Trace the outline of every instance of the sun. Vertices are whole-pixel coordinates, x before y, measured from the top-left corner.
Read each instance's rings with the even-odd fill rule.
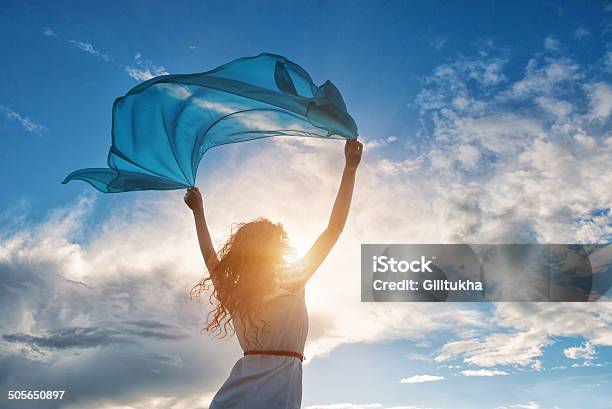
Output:
[[[287,257],[287,261],[294,262],[298,260],[302,257],[308,252],[314,241],[314,239],[304,234],[295,233],[295,234],[290,235],[290,239],[291,253]]]

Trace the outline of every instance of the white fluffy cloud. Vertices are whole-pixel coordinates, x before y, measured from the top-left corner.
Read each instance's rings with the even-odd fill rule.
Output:
[[[400,383],[405,384],[413,384],[417,383],[430,382],[441,381],[445,379],[445,377],[443,376],[429,375],[416,375],[411,377],[402,379],[401,378]]]
[[[596,351],[593,345],[588,342],[580,346],[571,347],[564,349],[563,353],[567,358],[575,360],[580,359],[591,360],[595,358]]]
[[[481,370],[465,370],[460,372],[465,376],[470,377],[485,377],[502,376],[509,375],[509,373],[505,371],[495,370],[479,369]]]
[[[523,99],[532,97],[538,95],[547,95],[564,91],[564,87],[571,85],[578,85],[571,83],[584,77],[579,65],[574,61],[568,57],[548,58],[541,58],[535,57],[528,61],[524,77],[520,80],[515,82],[507,89],[500,94],[500,98]]]
[[[610,208],[612,192],[604,186],[612,185],[612,135],[608,126],[611,106],[610,85],[606,82],[589,80],[588,75],[598,68],[582,66],[567,56],[542,54],[529,60],[522,78],[510,83],[500,70],[499,75],[505,81],[486,81],[464,67],[483,66],[503,67],[505,59],[488,54],[475,63],[464,57],[456,64],[447,64],[438,68],[425,81],[425,86],[416,99],[416,107],[421,110],[423,127],[420,133],[420,156],[410,162],[417,165],[411,172],[429,180],[430,195],[445,204],[442,214],[449,213],[442,221],[456,225],[449,240],[474,242],[526,240],[518,230],[510,234],[511,224],[541,242],[605,242],[612,232],[609,217],[597,221],[590,215],[593,210]]]
[[[589,340],[584,347],[567,348],[564,352],[566,356],[587,356],[594,351],[593,345],[612,346],[612,308],[606,303],[496,303],[494,318],[498,325],[505,329],[504,332],[489,334],[483,337],[448,342],[441,349],[435,360],[441,362],[457,359],[461,359],[466,363],[484,367],[503,365],[531,366],[536,370],[541,369],[541,362],[537,359],[543,355],[545,347],[553,343],[555,337],[577,337]]]
[[[612,346],[612,306],[607,302],[601,303],[503,303],[497,304],[496,318],[501,325],[528,331],[540,330],[549,337],[563,336],[568,337],[580,337],[584,338],[594,345]]]
[[[168,75],[170,73],[162,66],[158,66],[154,64],[150,61],[144,59],[141,53],[136,53],[134,57],[135,66],[126,66],[125,69],[129,76],[139,81],[145,81],[158,76],[164,75]]]
[[[591,115],[599,120],[604,121],[608,120],[612,111],[612,87],[610,84],[603,82],[597,82],[587,86],[587,88],[590,100],[590,104],[592,111]]]
[[[488,335],[482,340],[467,340],[453,341],[448,343],[443,346],[440,353],[435,359],[438,363],[459,357],[463,357],[464,362],[478,366],[489,367],[500,365],[520,365],[525,366],[533,363],[535,359],[543,354],[543,348],[550,343],[546,335],[539,331],[529,331],[525,332],[503,333]]]

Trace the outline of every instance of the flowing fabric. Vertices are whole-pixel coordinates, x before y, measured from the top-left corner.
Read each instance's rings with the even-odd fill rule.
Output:
[[[131,89],[125,96],[116,99],[113,105],[112,142],[108,157],[108,168],[91,168],[74,171],[63,181],[84,180],[102,192],[109,193],[140,190],[159,190],[180,189],[194,186],[199,163],[205,151],[215,146],[273,136],[287,135],[337,139],[356,139],[358,134],[355,122],[348,113],[340,92],[329,80],[317,87],[303,68],[281,56],[270,54],[261,54],[255,57],[241,58],[204,73],[192,74],[165,75],[148,80]]]

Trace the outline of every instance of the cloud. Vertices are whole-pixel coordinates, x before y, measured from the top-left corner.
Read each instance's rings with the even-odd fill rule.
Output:
[[[595,349],[592,344],[587,342],[581,346],[570,347],[563,350],[564,355],[568,358],[574,360],[581,359],[590,360],[594,359],[596,353]]]
[[[399,139],[395,136],[387,136],[389,137],[382,138],[368,139],[363,141],[364,149],[368,149],[368,150],[380,148],[387,146],[395,142]]]
[[[539,55],[529,59],[522,78],[512,82],[502,81],[492,86],[473,80],[474,76],[467,71],[456,68],[456,64],[445,64],[433,70],[433,74],[424,80],[424,87],[415,100],[415,108],[420,111],[422,128],[412,143],[419,156],[399,158],[394,162],[406,161],[418,165],[410,172],[430,180],[428,193],[445,202],[449,217],[444,217],[444,223],[454,224],[456,235],[449,240],[480,242],[502,239],[502,230],[508,236],[511,225],[517,226],[514,234],[535,236],[540,242],[605,242],[612,229],[604,220],[597,221],[585,216],[598,206],[607,208],[612,198],[604,189],[599,177],[607,177],[612,155],[610,136],[600,124],[609,114],[607,104],[607,86],[585,78],[595,67],[582,67],[567,56],[561,54],[554,57]],[[476,64],[466,63],[467,57],[459,58],[459,66],[503,66],[500,55],[488,54]],[[568,196],[559,197],[555,192],[566,191]],[[527,198],[528,204],[512,198]],[[498,77],[505,78],[505,74],[500,70]]]
[[[578,337],[587,339],[589,347],[581,347],[570,348],[569,354],[588,353],[593,344],[609,346],[612,342],[612,309],[604,303],[496,303],[494,318],[498,325],[507,331],[489,334],[480,339],[470,339],[446,342],[435,359],[438,363],[460,358],[466,363],[486,367],[505,365],[532,366],[536,370],[541,369],[541,362],[537,359],[543,355],[545,347],[552,344],[556,337]],[[506,332],[511,328],[513,332]]]
[[[386,406],[380,403],[366,404],[339,403],[334,404],[316,405],[309,406],[304,409],[428,409],[421,406],[408,405],[396,406]]]
[[[11,121],[16,121],[27,131],[41,135],[44,131],[48,131],[46,127],[31,120],[30,118],[23,116],[17,112],[3,105],[0,105],[0,113],[4,114],[5,118]]]
[[[106,330],[99,328],[65,328],[52,334],[41,336],[36,336],[20,333],[4,335],[2,339],[8,342],[27,344],[36,347],[59,349],[72,348],[89,348],[106,345],[117,342],[126,342],[120,338],[120,332],[112,329]]]
[[[170,73],[162,66],[158,66],[154,65],[151,61],[144,60],[141,53],[136,53],[134,57],[134,61],[137,66],[126,66],[125,71],[133,78],[139,81],[145,81],[157,76],[163,75],[167,75]]]
[[[536,371],[541,371],[543,370],[542,361],[540,360],[536,360],[532,363],[531,368]]]
[[[100,400],[96,402],[96,409],[207,409],[214,395],[211,392],[206,394],[197,394],[185,397],[173,396],[151,396],[124,402],[119,404]],[[91,407],[77,404],[75,405],[69,405],[66,409],[83,409]]]
[[[424,81],[425,88],[418,94],[414,105],[422,112],[438,109],[446,105],[450,101],[456,109],[466,112],[477,110],[481,106],[479,101],[469,98],[470,90],[473,87],[481,91],[487,90],[506,81],[506,77],[502,70],[508,59],[503,56],[498,57],[478,58],[462,57],[452,63],[440,65],[434,69],[432,75],[426,77]]]
[[[116,67],[127,73],[131,77],[139,81],[145,81],[154,77],[162,75],[167,75],[170,73],[162,66],[155,65],[152,61],[144,59],[141,53],[136,53],[134,57],[134,63],[129,65],[115,63],[110,55],[97,49],[93,44],[88,42],[72,39],[62,37],[57,34],[50,28],[46,28],[42,33],[48,37],[55,37],[93,56],[101,59],[106,62],[112,63]]]
[[[533,58],[528,62],[525,75],[521,80],[514,82],[510,88],[499,96],[504,97],[520,99],[541,95],[549,95],[563,90],[562,86],[582,78],[584,74],[580,72],[580,66],[574,61],[568,57],[563,56],[558,58]]]
[[[362,404],[340,403],[335,404],[319,405],[314,405],[306,407],[306,409],[384,409],[384,405],[376,403],[372,404]]]
[[[441,36],[439,37],[433,38],[429,40],[429,42],[430,46],[434,48],[437,52],[438,51],[445,47],[449,38]]]
[[[581,40],[591,35],[590,31],[583,27],[579,27],[574,31],[573,35],[575,39]]]
[[[183,397],[161,396],[149,397],[138,400],[126,402],[122,404],[105,403],[99,402],[100,406],[96,406],[97,409],[207,409],[212,399],[213,394],[200,394],[195,396]],[[379,403],[363,404],[341,403],[336,403],[332,404],[318,404],[305,407],[305,409],[429,409],[422,406],[411,405],[391,406],[387,406]],[[78,405],[74,406],[70,405],[67,409],[81,409],[82,407]]]
[[[559,100],[550,97],[544,96],[540,96],[535,99],[536,102],[542,109],[559,118],[565,117],[573,112],[573,107],[571,103],[567,101]]]
[[[524,409],[540,409],[540,405],[532,401],[529,402],[525,404],[521,404],[513,405],[517,408]]]
[[[131,218],[132,228],[124,229],[128,220],[116,219],[93,236],[88,246],[79,245],[73,238],[81,236],[84,220],[91,211],[92,202],[85,199],[66,209],[58,209],[43,223],[0,239],[0,305],[2,329],[0,333],[0,385],[4,387],[27,384],[50,388],[54,385],[70,385],[71,393],[66,405],[96,406],[92,402],[104,399],[131,401],[140,396],[157,396],[161,384],[165,392],[185,396],[194,391],[193,382],[198,382],[200,394],[207,385],[211,392],[222,382],[228,362],[232,362],[238,354],[237,345],[209,341],[200,331],[205,312],[202,306],[188,300],[187,295],[190,285],[196,282],[201,270],[193,242],[172,244],[178,232],[168,228],[168,241],[143,224],[142,213]],[[173,260],[171,253],[186,255],[189,261]]]
[[[444,376],[426,375],[416,375],[411,377],[402,379],[401,378],[400,383],[405,384],[411,384],[427,382],[431,382],[444,380],[445,378]]]
[[[45,28],[45,30],[43,32],[44,35],[50,37],[57,37],[57,35],[53,30],[49,28]]]
[[[593,363],[593,361],[591,360],[586,360],[581,363],[575,363],[571,365],[572,368],[585,367],[602,367],[605,365],[601,363]]]
[[[605,121],[609,118],[612,111],[612,87],[610,84],[603,82],[597,82],[586,86],[587,92],[590,98],[591,116],[601,121]]]
[[[4,335],[2,339],[8,342],[27,344],[38,347],[55,349],[76,348],[92,348],[100,346],[105,346],[114,343],[119,343],[130,342],[130,337],[155,338],[165,340],[172,340],[184,338],[189,335],[177,327],[170,325],[163,324],[148,320],[144,320],[146,326],[139,323],[127,322],[128,326],[121,328],[81,327],[75,327],[63,328],[40,336],[36,336],[29,334],[17,333]]]
[[[535,402],[531,401],[524,404],[519,404],[507,405],[495,408],[498,409],[541,409],[541,406]]]
[[[505,371],[480,369],[481,370],[466,370],[460,372],[465,376],[470,377],[485,377],[502,376],[509,375],[509,373]]]
[[[555,38],[551,36],[547,36],[545,39],[544,45],[545,49],[553,51],[556,51],[560,49],[560,42]]]
[[[91,44],[86,42],[76,40],[68,39],[67,42],[78,48],[83,51],[88,53],[96,57],[98,57],[106,61],[110,61],[110,57],[106,54],[102,53],[98,50]]]
[[[138,68],[132,67],[126,67],[125,70],[129,76],[139,81],[145,81],[160,75],[167,75],[169,74],[164,67],[148,68],[143,70]]]
[[[43,34],[48,37],[54,38],[58,38],[67,43],[95,57],[101,58],[103,60],[107,62],[111,62],[111,57],[107,54],[102,52],[95,48],[93,44],[86,42],[78,40],[65,38],[60,36],[52,29],[47,27],[43,30]]]
[[[612,346],[612,309],[607,302],[601,303],[501,303],[496,305],[496,318],[500,325],[528,331],[541,331],[549,337],[580,337],[586,339],[593,345]]]
[[[551,344],[545,334],[535,330],[530,332],[510,333],[503,333],[488,335],[482,340],[477,340],[473,339],[448,342],[442,348],[440,353],[435,359],[438,363],[459,357],[463,357],[463,362],[471,364],[486,367],[490,367],[500,365],[517,365],[526,366],[532,364],[535,358],[542,355],[544,347]]]

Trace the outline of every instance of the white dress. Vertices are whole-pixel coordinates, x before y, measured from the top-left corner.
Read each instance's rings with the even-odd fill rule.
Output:
[[[210,409],[299,409],[301,405],[302,385],[302,364],[299,358],[288,356],[265,355],[248,355],[238,359],[229,376],[211,402]],[[304,286],[294,293],[282,288],[267,296],[261,318],[266,322],[265,330],[259,333],[260,345],[249,345],[236,319],[235,325],[238,338],[243,351],[252,349],[263,350],[288,351],[303,353],[308,330],[308,318],[304,295]]]

